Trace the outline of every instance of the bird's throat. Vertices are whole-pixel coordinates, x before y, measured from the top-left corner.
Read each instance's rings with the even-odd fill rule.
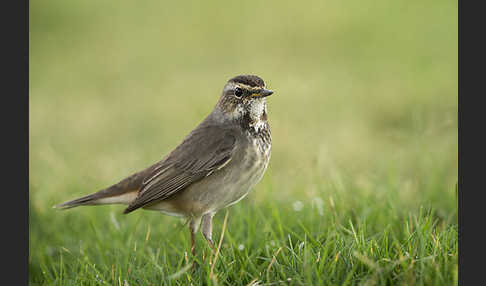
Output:
[[[246,131],[248,131],[251,133],[258,133],[262,131],[263,129],[267,128],[267,115],[265,110],[258,116],[254,116],[253,117],[251,113],[246,113],[240,120],[240,124],[242,128]]]

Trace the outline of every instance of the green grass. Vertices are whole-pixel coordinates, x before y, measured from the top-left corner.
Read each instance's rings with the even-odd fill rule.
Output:
[[[452,1],[310,1],[306,4],[298,2],[264,1],[163,2],[154,0],[138,2],[36,0],[30,2],[30,117],[29,281],[31,285],[126,285],[217,285],[435,285],[457,285],[457,212],[457,3]],[[210,278],[212,254],[199,233],[198,270],[190,270],[189,232],[183,220],[144,210],[123,216],[123,206],[82,207],[66,211],[53,210],[52,205],[101,189],[162,158],[212,109],[226,80],[241,73],[259,74],[276,93],[268,101],[273,140],[272,157],[265,176],[248,197],[229,209],[227,227],[214,270],[215,278]],[[225,211],[216,214],[213,237],[219,242]]]

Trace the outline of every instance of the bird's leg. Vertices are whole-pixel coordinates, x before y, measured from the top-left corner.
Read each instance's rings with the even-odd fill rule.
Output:
[[[195,233],[191,231],[191,252],[194,258],[195,254],[196,256],[195,243]]]
[[[203,235],[212,249],[214,249],[214,243],[212,239],[212,219],[214,215],[214,213],[208,213],[202,217],[202,222],[201,231]]]
[[[194,217],[190,219],[189,226],[191,234],[191,252],[194,258],[196,255],[196,247],[195,243],[196,241],[195,236],[199,227],[201,222],[201,218],[200,217],[198,218]]]

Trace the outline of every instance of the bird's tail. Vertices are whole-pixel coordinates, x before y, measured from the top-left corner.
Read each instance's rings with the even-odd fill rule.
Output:
[[[107,188],[92,194],[59,204],[54,206],[54,208],[61,209],[67,209],[79,206],[88,205],[120,204],[125,204],[127,205],[136,198],[141,187],[143,180],[157,165],[157,163],[137,173],[131,175],[117,183]]]
[[[128,204],[135,199],[142,184],[143,179],[148,171],[152,168],[152,166],[144,170],[134,174],[107,188],[86,196],[85,196],[59,204],[54,206],[54,208],[61,209],[67,209],[79,206],[88,205],[120,204]]]
[[[67,209],[79,206],[86,205],[92,205],[99,199],[96,193],[88,195],[69,201],[59,204],[54,206],[54,208],[61,209]]]
[[[117,204],[125,204],[127,205],[136,198],[138,194],[138,190],[121,190],[116,188],[112,187],[105,189],[95,193],[72,200],[59,204],[54,206],[54,208],[61,209],[67,209],[79,206],[88,205],[94,205]]]

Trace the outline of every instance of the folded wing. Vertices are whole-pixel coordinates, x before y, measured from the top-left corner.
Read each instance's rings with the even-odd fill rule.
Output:
[[[213,126],[204,126],[196,129],[188,135],[180,145],[175,149],[152,170],[144,179],[139,193],[136,199],[125,209],[124,213],[128,213],[142,207],[168,198],[178,192],[183,190],[192,184],[210,175],[215,171],[223,167],[231,160],[235,147],[235,143],[236,139],[232,130]]]

